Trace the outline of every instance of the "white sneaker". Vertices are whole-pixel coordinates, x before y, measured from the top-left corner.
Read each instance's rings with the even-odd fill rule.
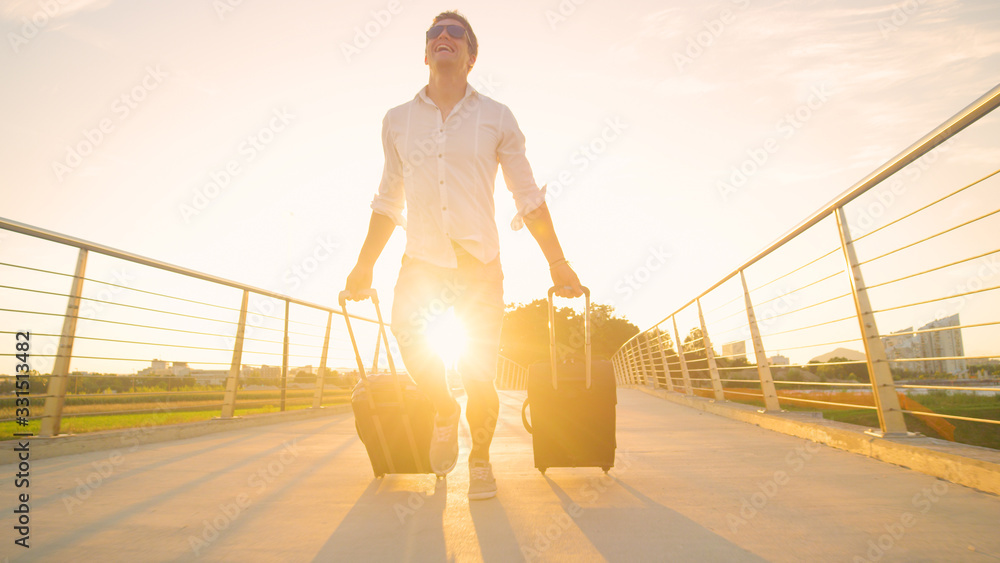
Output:
[[[490,463],[482,460],[470,460],[469,464],[470,472],[469,490],[468,497],[471,500],[481,500],[495,497],[497,492],[497,487]]]

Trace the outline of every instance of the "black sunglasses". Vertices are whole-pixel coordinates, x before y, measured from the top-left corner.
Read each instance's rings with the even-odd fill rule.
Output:
[[[464,37],[466,30],[463,26],[457,25],[435,25],[426,31],[426,42],[438,37],[445,29],[451,37],[457,39]]]

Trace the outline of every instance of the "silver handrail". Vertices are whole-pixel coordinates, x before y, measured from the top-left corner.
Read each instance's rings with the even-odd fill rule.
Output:
[[[73,344],[76,337],[76,322],[80,317],[80,300],[91,301],[82,295],[87,254],[91,252],[222,286],[242,290],[243,296],[242,308],[232,310],[241,313],[231,362],[196,362],[203,364],[229,365],[224,391],[205,392],[169,391],[154,394],[162,396],[207,395],[224,395],[221,418],[230,418],[234,416],[244,339],[258,341],[244,336],[249,293],[265,296],[285,302],[284,349],[282,353],[280,408],[285,411],[288,358],[297,355],[288,353],[287,344],[289,334],[300,334],[288,331],[288,307],[291,303],[328,314],[327,334],[322,347],[322,355],[313,398],[301,397],[301,390],[288,397],[288,403],[302,405],[309,403],[315,408],[321,407],[324,401],[324,382],[329,341],[329,318],[333,313],[342,314],[340,310],[228,279],[142,256],[126,251],[0,217],[0,229],[75,248],[79,251],[76,272],[68,275],[74,282],[69,295],[59,294],[70,299],[63,318],[64,323],[57,354],[32,354],[33,357],[49,357],[55,360],[45,394],[31,393],[33,399],[45,399],[44,414],[24,417],[28,420],[41,420],[41,436],[59,435],[70,377],[69,368],[72,358],[87,358],[73,353]],[[195,408],[209,409],[220,405],[213,403],[193,407],[171,408],[166,410],[179,410]],[[167,314],[179,313],[142,307],[131,307],[132,309]],[[239,400],[241,406],[264,403],[274,404],[272,400],[257,401]],[[237,324],[229,321],[189,315],[180,315],[204,320]],[[4,311],[60,316],[49,313],[3,309]],[[374,319],[351,314],[352,318],[367,322],[377,323]],[[326,391],[326,399],[343,395]],[[136,380],[148,377],[132,376],[133,388]],[[129,360],[126,358],[99,358],[111,360]],[[25,288],[4,286],[12,291]],[[130,323],[117,323],[122,325],[141,326]],[[134,412],[146,412],[150,409],[139,409]],[[172,296],[163,296],[175,299],[185,299]],[[117,409],[115,414],[127,412]],[[120,343],[137,343],[117,340]],[[193,331],[177,331],[199,334]]]
[[[614,354],[620,368],[619,381],[626,384],[639,382],[646,370],[652,370],[659,383],[658,370],[682,393],[707,395],[713,390],[715,400],[724,400],[728,393],[763,400],[766,410],[780,410],[779,397],[774,384],[808,385],[803,382],[773,380],[750,294],[789,275],[841,252],[845,267],[838,273],[800,287],[804,289],[843,274],[850,282],[851,291],[838,297],[771,315],[773,319],[849,297],[854,301],[855,315],[767,335],[774,336],[857,319],[861,337],[829,343],[862,342],[865,348],[865,360],[849,362],[827,362],[813,365],[866,364],[871,384],[838,383],[845,388],[865,386],[870,389],[875,406],[867,407],[877,410],[882,434],[904,434],[906,430],[903,414],[926,415],[901,406],[889,364],[908,360],[886,356],[884,338],[974,327],[996,326],[998,322],[977,322],[969,325],[940,327],[879,334],[874,314],[940,301],[944,298],[875,309],[868,298],[869,289],[881,287],[998,253],[1000,249],[992,248],[973,257],[951,262],[882,283],[865,285],[861,267],[891,254],[895,251],[862,261],[858,259],[854,243],[875,231],[853,239],[848,226],[844,209],[847,204],[911,164],[1000,106],[1000,84],[988,92],[872,172],[708,288],[648,329],[632,337]],[[715,308],[711,312],[733,305],[743,298],[746,308],[723,318],[728,319],[745,313],[755,356],[756,364],[717,367],[710,359],[714,355],[703,345],[698,350],[697,341],[708,336],[704,319],[692,332],[689,341],[682,341],[677,328],[677,316],[696,305],[701,316],[701,299],[739,276],[742,283],[742,294]],[[781,247],[830,217],[835,220],[841,247],[751,291],[747,287],[744,272]],[[646,361],[647,335],[660,330],[664,322],[668,328],[668,346],[671,355],[676,354],[684,379],[682,383],[676,376],[676,367],[663,362]],[[757,369],[759,381],[720,378],[720,371]],[[998,170],[893,222],[900,221],[999,174]],[[982,359],[988,356],[964,356],[960,350],[957,355],[932,354],[931,358],[919,358],[911,361],[966,360]],[[987,211],[984,215],[903,247],[908,248],[999,213]],[[846,403],[805,399],[786,393],[783,400],[832,406],[851,406]],[[721,389],[722,382],[759,384],[760,393],[750,389]],[[985,286],[948,297],[956,297],[1000,290],[1000,286]],[[944,418],[1000,424],[999,420],[939,415]],[[793,344],[781,350],[803,349],[821,345],[797,346]],[[706,352],[709,358],[699,358],[699,352]],[[741,327],[721,331],[724,335]],[[742,354],[717,357],[728,359]],[[696,372],[699,377],[691,377],[689,372]],[[698,359],[685,361],[691,355]],[[711,381],[713,389],[704,386]]]
[[[14,232],[89,251],[197,279],[242,290],[307,307],[342,314],[339,309],[313,303],[220,277],[164,262],[70,236],[0,217],[0,228]],[[373,322],[377,322],[372,319],[364,319]],[[352,315],[352,318],[363,318]]]

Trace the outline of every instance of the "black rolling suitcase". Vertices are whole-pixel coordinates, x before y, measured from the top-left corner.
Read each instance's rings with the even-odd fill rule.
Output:
[[[389,349],[388,340],[378,303],[377,294],[373,288],[365,294],[374,304],[378,319],[379,331],[372,371],[377,371],[378,349],[380,342],[385,344],[390,373],[367,375],[357,345],[346,308],[347,292],[341,292],[339,299],[357,361],[360,378],[352,393],[352,404],[358,433],[367,450],[376,479],[390,473],[405,474],[432,473],[429,461],[429,446],[433,428],[434,410],[430,401],[408,377],[398,375]]]
[[[531,365],[528,372],[527,395],[522,411],[522,422],[532,437],[535,467],[543,473],[550,467],[601,467],[606,473],[614,464],[616,441],[616,383],[611,362],[606,360],[593,362],[591,358],[590,319],[590,292],[584,287],[586,306],[584,327],[585,337],[585,362],[558,362],[556,354],[553,301],[554,287],[548,291],[550,362]]]

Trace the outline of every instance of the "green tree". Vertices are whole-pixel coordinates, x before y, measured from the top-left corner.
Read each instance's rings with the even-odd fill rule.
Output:
[[[866,364],[862,363],[851,363],[853,364],[835,365],[822,365],[817,367],[817,373],[822,381],[831,380],[853,380],[864,383],[870,382]],[[842,357],[831,357],[827,363],[849,362],[852,360]]]
[[[306,385],[311,384],[316,384],[317,376],[304,369],[296,370],[296,373],[293,379],[293,383]]]
[[[539,299],[527,304],[508,305],[502,328],[500,354],[524,366],[549,360],[549,339],[547,299]],[[593,359],[609,359],[623,343],[638,332],[638,328],[626,319],[615,316],[612,306],[591,303],[591,346]],[[554,310],[557,353],[560,361],[569,357],[582,358],[584,351],[584,317],[567,307],[559,307]]]
[[[684,351],[684,357],[689,371],[696,372],[695,377],[709,377],[707,355],[701,329],[696,327],[691,329],[689,333],[684,339],[683,347]]]

